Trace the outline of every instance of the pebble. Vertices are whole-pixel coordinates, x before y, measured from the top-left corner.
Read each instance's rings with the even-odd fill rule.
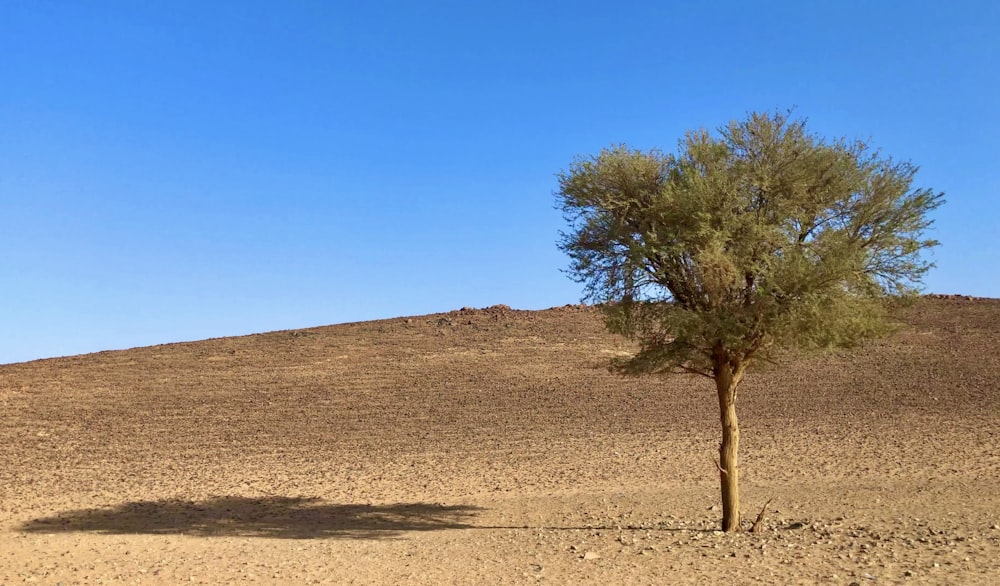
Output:
[[[592,551],[589,551],[584,554],[583,559],[586,560],[594,560],[600,558],[600,554],[597,553]]]

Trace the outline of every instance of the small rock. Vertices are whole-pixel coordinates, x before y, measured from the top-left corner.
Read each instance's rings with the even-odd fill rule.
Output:
[[[583,559],[586,560],[594,560],[600,558],[600,554],[597,553],[592,551],[589,551],[584,554]]]

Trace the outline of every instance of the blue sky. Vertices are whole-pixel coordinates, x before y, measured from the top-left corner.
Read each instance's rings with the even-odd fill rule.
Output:
[[[685,2],[449,2],[0,0],[0,363],[152,344],[502,304],[533,310],[578,301],[581,289],[559,271],[568,264],[555,245],[563,220],[554,206],[555,175],[574,159],[615,143],[672,150],[685,129],[719,126],[750,111],[795,107],[814,130],[831,137],[868,138],[891,156],[920,164],[918,184],[946,192],[947,204],[935,212],[936,269],[926,277],[927,291],[1000,297],[998,165],[1000,151],[1000,4],[991,1]]]

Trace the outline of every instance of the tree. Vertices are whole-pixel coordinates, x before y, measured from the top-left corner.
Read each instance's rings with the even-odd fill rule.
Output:
[[[943,194],[911,186],[918,168],[908,162],[895,162],[862,142],[828,141],[807,131],[805,122],[781,113],[752,113],[719,129],[715,135],[703,129],[685,134],[677,154],[612,147],[590,158],[579,158],[560,176],[557,196],[571,229],[563,234],[559,247],[571,257],[570,275],[585,286],[586,299],[602,304],[609,329],[638,343],[638,353],[613,365],[626,374],[687,372],[714,380],[722,429],[718,466],[722,485],[722,530],[740,531],[737,390],[748,368],[782,348],[812,349],[848,346],[891,330],[890,301],[913,297],[931,264],[921,259],[921,251],[939,244],[922,236],[932,223],[927,214],[943,203]]]

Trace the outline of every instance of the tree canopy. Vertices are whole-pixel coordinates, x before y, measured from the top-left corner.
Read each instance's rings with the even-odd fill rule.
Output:
[[[705,130],[690,132],[681,140],[677,154],[612,147],[593,157],[579,159],[559,177],[561,206],[573,230],[562,235],[561,247],[572,259],[570,274],[585,285],[588,299],[606,304],[611,329],[641,342],[641,352],[623,367],[636,372],[657,372],[678,367],[712,377],[715,351],[720,348],[741,364],[779,347],[824,347],[849,345],[886,328],[884,297],[913,295],[930,265],[919,252],[938,243],[922,236],[931,221],[926,214],[942,203],[942,194],[911,186],[918,167],[883,156],[863,142],[829,141],[807,131],[805,122],[780,113],[753,113],[743,120],[730,122],[715,135]]]

